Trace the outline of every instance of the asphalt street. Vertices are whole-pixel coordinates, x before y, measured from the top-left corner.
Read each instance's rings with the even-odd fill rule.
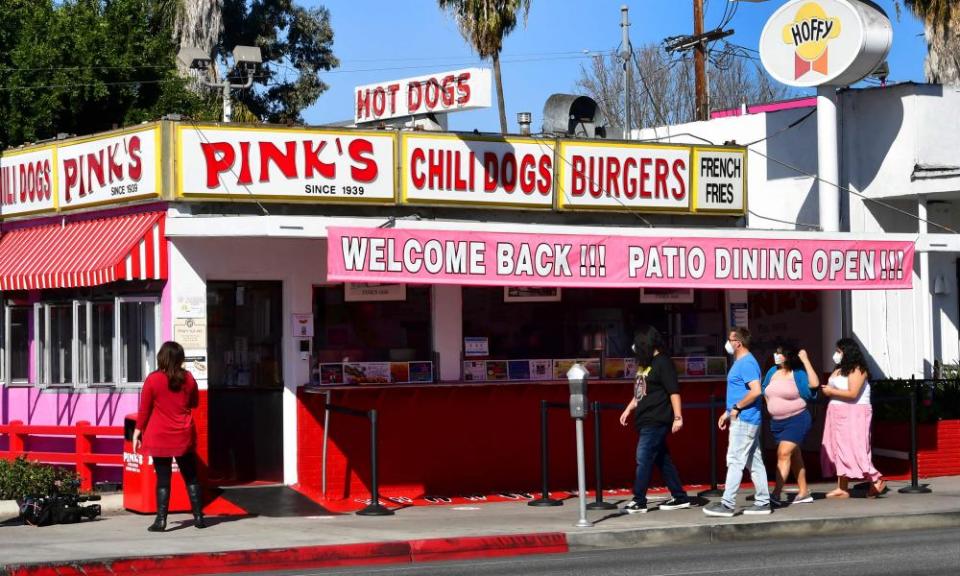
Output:
[[[667,547],[606,550],[564,554],[391,566],[374,566],[359,568],[273,572],[277,575],[376,575],[487,576],[501,575],[550,576],[689,576],[719,574],[735,574],[739,576],[811,576],[815,574],[829,574],[833,576],[875,576],[892,575],[955,576],[960,573],[960,529],[880,533],[796,539],[773,539],[765,541],[720,543],[699,547]]]

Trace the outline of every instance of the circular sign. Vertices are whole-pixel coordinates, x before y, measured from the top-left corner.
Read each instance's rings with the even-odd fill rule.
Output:
[[[766,70],[779,82],[796,87],[812,87],[824,85],[845,86],[861,80],[879,67],[889,51],[892,41],[892,26],[884,11],[871,2],[864,0],[792,0],[776,11],[767,22],[762,32],[760,42],[760,56]]]

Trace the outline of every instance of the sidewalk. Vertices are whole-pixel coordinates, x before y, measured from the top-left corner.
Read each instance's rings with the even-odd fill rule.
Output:
[[[589,549],[678,544],[706,544],[718,541],[845,531],[900,530],[960,526],[960,477],[928,479],[934,493],[921,495],[898,494],[896,490],[907,482],[889,482],[890,491],[879,499],[820,500],[779,510],[769,516],[738,516],[732,519],[707,518],[699,508],[669,512],[653,510],[647,514],[621,515],[616,511],[590,511],[593,528],[574,528],[578,513],[576,499],[567,500],[563,506],[548,508],[529,507],[523,502],[496,503],[461,506],[428,506],[403,508],[390,517],[360,517],[352,514],[304,517],[210,517],[208,530],[195,530],[188,515],[171,515],[169,533],[152,534],[145,531],[152,517],[124,513],[108,514],[94,523],[43,527],[0,525],[0,574],[65,574],[86,572],[147,573],[172,570],[184,574],[370,563],[405,562],[525,553],[551,553]],[[813,491],[822,495],[831,487],[819,484]]]

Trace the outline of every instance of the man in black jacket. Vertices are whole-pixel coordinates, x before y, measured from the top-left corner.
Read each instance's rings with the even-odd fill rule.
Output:
[[[630,414],[634,412],[634,423],[639,435],[636,453],[637,466],[633,500],[622,509],[627,513],[644,513],[648,511],[646,495],[654,465],[658,467],[671,494],[672,498],[658,507],[662,510],[674,510],[690,507],[690,502],[669,453],[667,438],[669,434],[678,432],[683,426],[679,388],[676,370],[665,346],[662,335],[652,326],[637,332],[633,346],[638,361],[638,371],[633,397],[620,417],[620,423],[626,427]]]

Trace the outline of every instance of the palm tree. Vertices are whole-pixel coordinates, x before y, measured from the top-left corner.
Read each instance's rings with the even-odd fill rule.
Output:
[[[507,133],[507,125],[500,64],[500,55],[504,37],[516,27],[518,14],[522,12],[525,26],[530,8],[530,0],[437,0],[441,9],[449,10],[456,21],[461,33],[482,59],[491,58],[493,65],[498,102],[501,133]]]
[[[195,46],[210,54],[219,40],[223,27],[223,0],[160,0],[159,5],[164,18],[170,23],[174,40],[178,42],[180,46]],[[191,70],[182,63],[178,63],[181,75],[190,78],[197,78],[197,72]],[[198,81],[193,88],[197,90],[203,89]]]
[[[924,23],[925,35],[928,46],[928,52],[925,64],[925,74],[928,81],[943,84],[960,84],[960,0],[901,0]],[[899,0],[896,7],[900,8]]]

